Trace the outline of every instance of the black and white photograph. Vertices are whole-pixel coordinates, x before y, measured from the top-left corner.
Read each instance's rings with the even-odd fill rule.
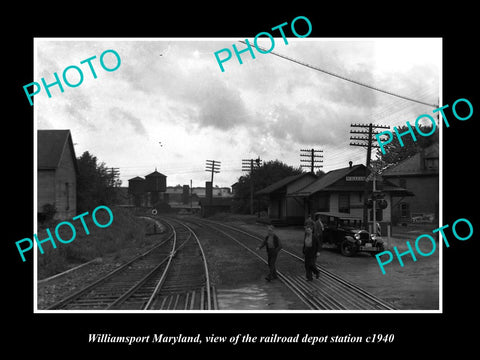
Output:
[[[433,230],[439,227],[440,194],[439,177],[441,119],[438,110],[441,101],[442,43],[439,38],[289,38],[262,36],[249,43],[228,39],[35,39],[35,64],[38,94],[33,95],[36,119],[38,240],[44,240],[36,251],[37,310],[104,311],[437,311],[441,310],[441,263]],[[431,234],[430,238],[416,240],[420,234]]]
[[[476,157],[478,100],[473,8],[461,3],[423,8],[405,2],[381,7],[364,3],[306,6],[268,5],[266,13],[242,3],[213,6],[182,4],[181,10],[154,4],[110,4],[107,13],[96,6],[61,7],[28,5],[22,12],[10,12],[4,52],[5,93],[4,150],[4,255],[6,351],[31,349],[52,359],[69,356],[215,356],[235,355],[298,356],[373,357],[412,353],[414,357],[435,356],[451,349],[466,352],[476,344],[476,329],[468,327],[475,315],[478,234]]]

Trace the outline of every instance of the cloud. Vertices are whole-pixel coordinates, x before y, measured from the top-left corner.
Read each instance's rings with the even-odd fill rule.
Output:
[[[138,135],[147,135],[147,132],[140,119],[135,116],[129,112],[124,110],[117,107],[114,107],[109,109],[108,113],[110,118],[113,123],[116,123],[130,125],[133,129]]]
[[[213,82],[207,90],[199,94],[198,105],[199,103],[199,114],[197,120],[200,126],[207,126],[223,130],[229,130],[248,121],[248,114],[247,109],[237,89],[233,89],[220,82]]]

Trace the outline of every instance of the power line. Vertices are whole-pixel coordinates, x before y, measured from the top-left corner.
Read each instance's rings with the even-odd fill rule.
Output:
[[[276,53],[273,51],[269,51],[257,45],[256,46],[257,48],[262,50],[266,53],[269,53],[285,59],[296,63],[310,68],[341,79],[347,81],[354,83],[361,86],[393,96],[406,100],[429,106],[436,108],[440,106],[437,104],[432,104],[428,103],[418,100],[394,93],[389,91],[378,88],[371,85],[360,82],[356,80],[352,79],[346,77],[317,67],[301,61]],[[247,45],[245,41],[240,40],[238,41]]]

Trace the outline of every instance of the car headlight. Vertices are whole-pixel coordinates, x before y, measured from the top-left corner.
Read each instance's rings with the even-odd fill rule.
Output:
[[[375,235],[377,234],[370,234],[370,239],[375,241],[377,236]]]
[[[357,234],[354,234],[354,238],[357,240],[361,239],[360,238],[360,234],[359,233],[355,233]]]

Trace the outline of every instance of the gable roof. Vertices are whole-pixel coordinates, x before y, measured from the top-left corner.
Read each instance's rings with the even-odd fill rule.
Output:
[[[313,177],[315,180],[318,176],[311,174],[313,173],[301,173],[301,174],[289,176],[278,181],[260,190],[255,193],[257,195],[267,195],[276,191],[278,191],[295,181],[308,175]]]
[[[135,177],[127,180],[130,181],[144,181],[146,180],[138,176]]]
[[[349,167],[333,170],[324,175],[316,181],[291,194],[287,195],[293,197],[308,197],[320,191],[358,191],[358,183],[350,185],[340,184],[335,184],[339,181],[342,180],[351,173],[359,169],[365,169],[365,176],[371,173],[364,164],[359,164]],[[411,192],[384,179],[377,177],[377,181],[376,185],[378,190],[389,193],[393,196],[413,196],[415,195]],[[368,186],[370,192],[373,187],[373,181],[368,180]]]
[[[158,177],[163,177],[167,178],[166,177],[164,174],[160,173],[155,169],[155,171],[145,176],[145,178]]]
[[[397,176],[427,175],[438,175],[439,171],[438,168],[430,169],[425,167],[422,163],[423,159],[432,158],[439,158],[439,143],[434,143],[428,147],[423,150],[423,154],[419,152],[412,156],[399,162],[397,165],[390,167],[382,172],[382,176],[388,177]]]
[[[316,181],[308,185],[294,193],[293,196],[309,196],[319,191],[323,190],[343,178],[350,173],[360,168],[367,168],[362,164],[358,164],[351,167],[342,168],[335,170],[329,172],[321,177]]]
[[[39,170],[54,170],[58,168],[61,159],[67,147],[69,147],[73,158],[75,171],[78,173],[77,163],[70,130],[37,130],[37,166]]]

